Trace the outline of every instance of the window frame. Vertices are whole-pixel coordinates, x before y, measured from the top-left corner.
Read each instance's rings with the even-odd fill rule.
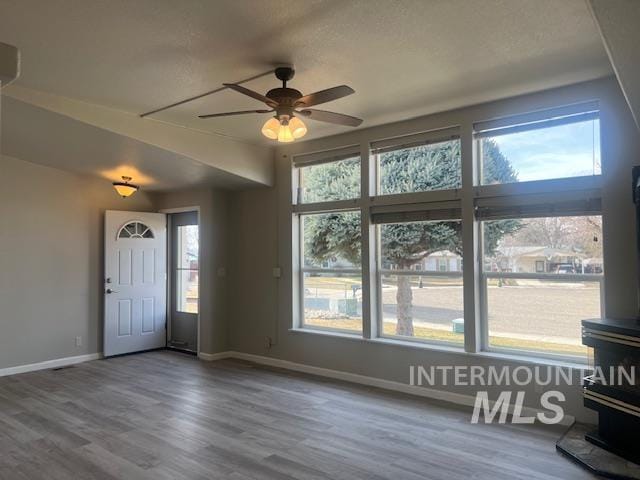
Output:
[[[361,336],[364,330],[364,321],[362,318],[362,326],[361,330],[354,330],[343,328],[328,327],[306,323],[305,312],[305,293],[304,289],[305,273],[314,273],[323,274],[330,273],[352,275],[359,275],[362,279],[362,275],[359,270],[351,269],[347,270],[329,269],[306,269],[300,271],[299,280],[299,288],[300,296],[299,300],[300,304],[300,328],[311,330],[316,330],[337,333],[347,335]]]
[[[304,205],[311,209],[318,208],[322,210],[323,206],[345,202],[356,202],[362,197],[363,193],[362,177],[360,174],[360,193],[357,197],[335,200],[322,200],[314,202],[307,202],[303,201],[304,168],[348,160],[353,158],[357,158],[362,171],[362,165],[363,159],[360,151],[357,146],[348,146],[331,150],[304,154],[295,156],[292,162],[292,169],[293,205],[300,207]]]
[[[521,203],[553,207],[555,201],[565,202],[570,215],[578,215],[571,201],[593,202],[583,215],[602,215],[600,201],[606,160],[602,155],[602,139],[600,145],[601,173],[594,175],[483,185],[481,176],[482,162],[474,127],[481,122],[509,123],[517,119],[535,119],[575,113],[595,108],[598,112],[600,133],[603,129],[600,101],[584,97],[582,91],[573,96],[562,96],[564,104],[542,96],[539,109],[532,108],[532,102],[505,102],[507,109],[480,106],[428,117],[423,121],[415,121],[364,130],[362,134],[312,141],[309,145],[332,145],[336,147],[325,152],[311,149],[303,144],[283,147],[283,152],[291,152],[292,178],[292,200],[290,204],[293,233],[293,308],[292,329],[321,330],[304,325],[304,273],[300,267],[299,248],[294,242],[302,242],[299,221],[300,214],[352,210],[359,210],[361,215],[362,237],[362,267],[358,272],[362,277],[362,331],[347,336],[363,340],[382,340],[405,346],[417,343],[421,347],[451,347],[450,343],[383,335],[382,299],[378,292],[383,274],[397,275],[397,270],[381,270],[378,231],[372,219],[373,214],[388,211],[412,212],[420,204],[454,207],[460,211],[465,258],[460,263],[463,281],[465,329],[464,352],[472,354],[494,353],[516,359],[547,359],[574,364],[587,364],[588,358],[547,355],[541,352],[511,349],[500,351],[488,348],[488,319],[486,313],[486,296],[482,290],[484,281],[481,221],[477,216],[479,206],[496,201],[504,205],[515,205],[514,209],[521,208]],[[442,137],[441,132],[452,129],[457,130],[460,143],[461,188],[381,195],[379,162],[372,148],[381,139],[388,143],[396,141],[400,148],[409,137]],[[300,164],[298,157],[330,155],[343,150],[359,151],[361,170],[360,197],[355,199],[302,204],[298,197],[299,176],[295,168]],[[601,282],[601,315],[606,316],[604,307],[605,275],[595,279]],[[448,275],[453,272],[426,272],[411,270],[410,276]],[[330,329],[328,333],[345,337],[345,331]],[[498,113],[493,120],[482,112]],[[380,137],[381,131],[393,134]],[[579,279],[588,281],[585,273]],[[341,143],[342,137],[352,141]],[[566,280],[567,274],[559,274]],[[424,127],[411,129],[416,125]]]
[[[174,267],[176,280],[175,297],[175,311],[180,313],[199,314],[200,306],[200,301],[199,297],[200,289],[200,251],[198,247],[198,264],[197,268],[185,267],[181,267],[179,263]],[[182,303],[181,293],[183,289],[183,281],[181,274],[185,272],[196,272],[198,279],[198,298],[196,304],[196,312],[191,312],[181,309]],[[174,227],[177,229],[177,239],[175,247],[176,249],[176,259],[180,259],[181,255],[182,242],[180,236],[181,229],[191,227],[197,227],[198,240],[197,243],[199,248],[200,242],[200,230],[199,225],[178,225]]]
[[[298,260],[297,271],[298,310],[297,314],[298,318],[296,324],[302,329],[322,331],[345,335],[361,336],[364,331],[364,315],[361,316],[361,330],[355,330],[326,327],[307,324],[305,316],[305,289],[304,285],[306,273],[316,273],[320,274],[329,273],[359,275],[362,283],[364,275],[362,269],[348,268],[337,268],[305,267],[304,262],[304,239],[303,216],[333,213],[357,212],[360,216],[360,220],[362,223],[362,209],[356,206],[360,198],[355,199],[335,200],[322,202],[294,204],[294,221],[297,232],[297,255]],[[294,177],[301,174],[294,171]],[[294,170],[301,167],[294,166]],[[330,163],[330,160],[322,163]],[[362,194],[362,183],[361,185],[361,196]]]
[[[456,126],[450,126],[443,128],[396,137],[373,141],[368,144],[370,162],[372,163],[374,168],[375,188],[372,194],[384,201],[392,201],[395,199],[410,202],[412,198],[423,198],[425,194],[431,194],[445,197],[460,190],[462,183],[462,154],[460,160],[460,187],[418,191],[387,193],[382,192],[381,182],[382,178],[380,155],[384,153],[422,146],[435,145],[456,140],[461,143],[460,127]]]
[[[605,282],[604,274],[566,274],[511,272],[484,272],[484,234],[482,222],[480,222],[478,244],[480,260],[479,280],[480,286],[480,305],[481,309],[480,320],[481,330],[480,345],[481,351],[509,355],[527,356],[571,363],[587,363],[586,357],[563,354],[547,353],[533,350],[492,347],[489,340],[488,280],[502,278],[542,280],[564,280],[568,282],[590,282],[599,283],[600,307],[601,314],[604,314]],[[591,216],[594,212],[588,212],[581,215],[571,215],[574,216]]]
[[[448,347],[455,350],[464,351],[464,336],[462,344],[441,340],[412,337],[388,334],[385,335],[383,325],[384,321],[382,291],[382,283],[384,275],[419,277],[428,278],[432,277],[463,279],[463,272],[442,272],[436,271],[426,274],[422,271],[386,270],[378,269],[376,274],[377,298],[378,304],[376,321],[377,323],[378,338],[392,340],[407,342],[411,342],[423,345],[431,345]],[[462,288],[464,289],[464,283]]]
[[[374,286],[376,290],[377,308],[376,310],[377,314],[375,319],[378,338],[417,343],[417,344],[442,346],[461,351],[464,349],[464,336],[462,345],[458,343],[440,340],[394,335],[384,333],[384,305],[382,292],[383,278],[385,275],[394,276],[403,276],[429,278],[430,277],[453,278],[462,280],[463,296],[464,297],[464,273],[461,269],[459,272],[443,271],[438,270],[434,271],[418,270],[401,270],[397,268],[392,268],[386,269],[382,268],[381,233],[381,228],[385,225],[394,224],[398,222],[380,222],[375,225],[376,263],[376,273]],[[432,220],[434,222],[458,221],[462,225],[462,218],[448,218],[450,219]],[[463,299],[463,317],[464,315],[464,298]]]
[[[547,109],[503,117],[493,120],[473,122],[473,136],[477,172],[477,187],[488,187],[497,185],[504,186],[531,183],[535,184],[539,182],[584,179],[602,176],[601,140],[599,143],[600,173],[588,175],[579,175],[566,177],[548,178],[500,183],[485,183],[483,171],[484,167],[483,161],[482,138],[492,138],[491,132],[502,132],[503,136],[513,133],[522,133],[565,125],[570,125],[590,120],[598,120],[598,136],[600,140],[600,110],[598,102],[586,102],[566,106]]]

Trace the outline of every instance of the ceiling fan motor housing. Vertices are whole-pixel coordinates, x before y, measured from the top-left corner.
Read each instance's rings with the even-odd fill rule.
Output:
[[[295,89],[289,88],[275,88],[266,93],[266,97],[277,102],[278,105],[275,109],[278,117],[285,115],[289,117],[293,116],[293,111],[297,100],[303,96],[301,92]]]

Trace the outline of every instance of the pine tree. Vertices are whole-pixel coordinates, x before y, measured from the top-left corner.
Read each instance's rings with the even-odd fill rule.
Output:
[[[383,194],[460,188],[461,176],[460,142],[455,141],[391,151],[380,155],[381,190]],[[434,252],[446,250],[462,256],[461,222],[457,221],[417,222],[386,224],[381,230],[382,266],[394,265],[398,268],[407,270]],[[361,229],[358,212],[313,215],[305,218],[305,257],[315,263],[340,257],[354,264],[360,264]],[[360,169],[357,159],[324,165],[323,168],[311,169],[305,179],[305,185],[312,196],[307,201],[344,199],[359,196]],[[516,172],[493,140],[483,140],[483,161],[484,183],[500,183],[517,181]],[[397,318],[396,335],[413,336],[412,294],[409,276],[399,275],[397,279]],[[518,220],[505,220],[487,224],[485,230],[485,251],[491,254],[503,236],[517,230],[520,226]]]

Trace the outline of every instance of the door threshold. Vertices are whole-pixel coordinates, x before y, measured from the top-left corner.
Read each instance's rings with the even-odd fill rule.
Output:
[[[190,350],[180,348],[171,346],[168,346],[164,349],[168,350],[186,354],[194,356],[197,356],[197,352]]]
[[[127,356],[140,354],[163,350],[167,347],[157,347],[159,348],[155,348],[138,351],[133,352],[129,352],[118,354],[106,356],[102,357],[105,359],[108,359]]]

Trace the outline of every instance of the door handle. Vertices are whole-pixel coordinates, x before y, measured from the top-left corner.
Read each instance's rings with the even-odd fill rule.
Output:
[[[105,291],[105,293],[110,294],[114,293],[118,293],[118,292],[110,288],[107,288]]]

